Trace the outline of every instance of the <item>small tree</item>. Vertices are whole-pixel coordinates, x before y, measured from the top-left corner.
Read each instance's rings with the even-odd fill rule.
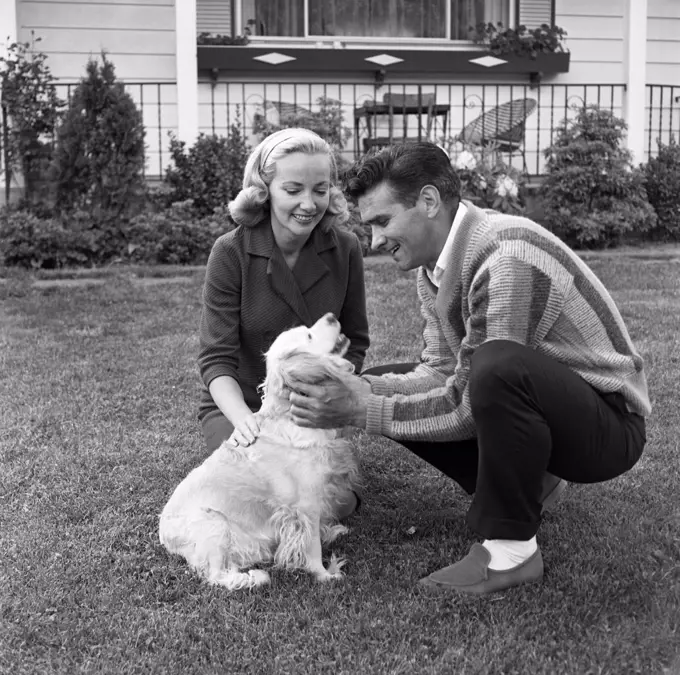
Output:
[[[61,211],[80,209],[90,213],[96,223],[116,219],[123,215],[129,215],[140,203],[140,198],[144,193],[143,175],[145,156],[143,117],[130,95],[125,91],[123,83],[116,79],[114,65],[102,53],[102,64],[91,58],[87,64],[85,76],[75,88],[62,124],[58,131],[57,145],[52,170],[56,191],[56,208]]]
[[[209,215],[216,209],[224,206],[237,195],[242,186],[243,173],[249,154],[248,147],[243,137],[238,119],[230,128],[227,137],[201,134],[187,153],[186,143],[171,136],[170,149],[173,165],[166,170],[165,182],[171,187],[170,203],[192,200],[194,207],[199,215]]]
[[[644,168],[645,176],[645,185],[649,199],[658,217],[658,226],[656,234],[659,238],[680,240],[680,146],[672,136],[668,145],[658,142],[658,153],[656,157],[652,157]]]
[[[1,104],[9,123],[5,138],[0,138],[0,143],[11,174],[23,174],[25,188],[24,199],[30,205],[34,205],[42,197],[40,187],[46,176],[51,157],[53,137],[64,103],[57,95],[53,76],[47,63],[47,54],[35,50],[35,44],[41,41],[37,37],[32,43],[11,43],[6,57],[0,57],[0,68]]]
[[[544,224],[567,243],[575,246],[596,248],[617,245],[625,234],[644,234],[656,226],[656,214],[647,199],[642,171],[632,168],[630,152],[620,146],[626,129],[626,123],[610,112],[591,105],[582,108],[573,121],[564,120],[558,128],[553,145],[544,151],[547,161],[547,176],[540,189],[544,214]]]

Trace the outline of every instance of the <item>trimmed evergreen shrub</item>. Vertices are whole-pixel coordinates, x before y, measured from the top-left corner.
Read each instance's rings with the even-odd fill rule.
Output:
[[[233,224],[227,213],[226,206],[216,208],[212,214],[204,216],[198,214],[190,200],[185,202],[179,202],[160,212],[140,214],[131,221],[125,232],[127,242],[123,254],[126,260],[134,262],[152,264],[205,264],[215,241],[219,236],[233,229]]]
[[[557,129],[553,145],[544,151],[547,162],[547,176],[539,190],[544,214],[543,224],[573,247],[600,248],[618,245],[626,235],[642,236],[656,226],[656,215],[647,198],[642,170],[632,168],[630,152],[621,146],[626,126],[625,122],[609,111],[590,105],[581,109],[573,121],[564,120]]]
[[[133,214],[143,206],[145,188],[143,175],[145,158],[144,138],[145,134],[142,115],[120,81],[116,80],[114,64],[102,53],[102,63],[90,58],[86,68],[86,73],[72,94],[62,125],[58,129],[57,142],[52,169],[52,176],[55,183],[55,205],[59,212],[81,209],[89,213],[93,221],[100,223],[115,221]]]
[[[672,136],[668,145],[658,142],[658,155],[650,159],[644,168],[645,178],[645,185],[648,197],[658,217],[657,237],[664,239],[680,239],[680,146]]]
[[[170,150],[174,166],[168,167],[164,181],[170,188],[168,199],[170,203],[192,200],[195,209],[202,215],[209,215],[216,209],[223,207],[238,194],[242,186],[243,173],[249,154],[249,149],[242,135],[240,126],[237,121],[230,128],[228,136],[207,135],[201,134],[194,145],[187,151],[185,142],[178,140],[171,135]]]
[[[71,225],[67,228],[58,218],[41,218],[28,211],[13,211],[6,209],[0,215],[0,251],[2,255],[0,262],[8,266],[16,266],[36,269],[41,268],[49,269],[85,265],[91,260],[94,244],[92,234]]]

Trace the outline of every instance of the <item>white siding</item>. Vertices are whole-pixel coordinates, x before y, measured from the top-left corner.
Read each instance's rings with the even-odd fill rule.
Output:
[[[19,40],[30,41],[32,33],[42,39],[38,48],[49,56],[48,63],[54,75],[64,81],[74,81],[82,76],[88,59],[105,51],[116,67],[116,73],[121,79],[131,81],[174,81],[176,77],[175,56],[175,13],[174,0],[116,0],[112,2],[92,2],[85,0],[19,0],[18,7]]]
[[[571,53],[569,73],[561,74],[552,81],[562,83],[576,83],[591,84],[601,83],[614,84],[623,83],[625,79],[624,64],[624,17],[625,7],[624,0],[609,0],[598,2],[591,0],[556,0],[556,10],[555,23],[567,31],[567,45]]]
[[[650,84],[663,84],[680,86],[680,0],[648,0],[647,64],[646,81]]]

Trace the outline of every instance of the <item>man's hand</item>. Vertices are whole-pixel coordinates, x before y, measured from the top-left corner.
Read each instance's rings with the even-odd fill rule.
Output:
[[[298,426],[314,428],[337,428],[349,425],[365,429],[368,400],[371,393],[370,383],[354,375],[347,374],[343,379],[329,380],[320,384],[312,384],[296,381],[290,383],[291,389],[290,400],[293,419]]]

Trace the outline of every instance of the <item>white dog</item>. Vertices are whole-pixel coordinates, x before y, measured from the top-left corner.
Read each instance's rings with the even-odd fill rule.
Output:
[[[261,568],[242,573],[241,569],[273,560],[277,566],[307,569],[320,581],[341,578],[343,561],[332,556],[327,570],[322,564],[321,543],[331,541],[348,530],[333,516],[338,497],[352,489],[358,477],[358,467],[345,430],[316,430],[299,427],[292,420],[288,398],[288,379],[293,374],[302,381],[319,382],[353,370],[353,366],[343,358],[350,342],[340,333],[340,324],[332,314],[326,314],[310,328],[298,327],[281,333],[266,354],[267,376],[262,386],[263,402],[259,417],[260,433],[256,441],[248,447],[236,447],[226,441],[179,484],[161,514],[159,530],[161,543],[171,552],[183,556],[194,569],[211,583],[222,585],[231,590],[256,586],[270,582],[269,574]]]

